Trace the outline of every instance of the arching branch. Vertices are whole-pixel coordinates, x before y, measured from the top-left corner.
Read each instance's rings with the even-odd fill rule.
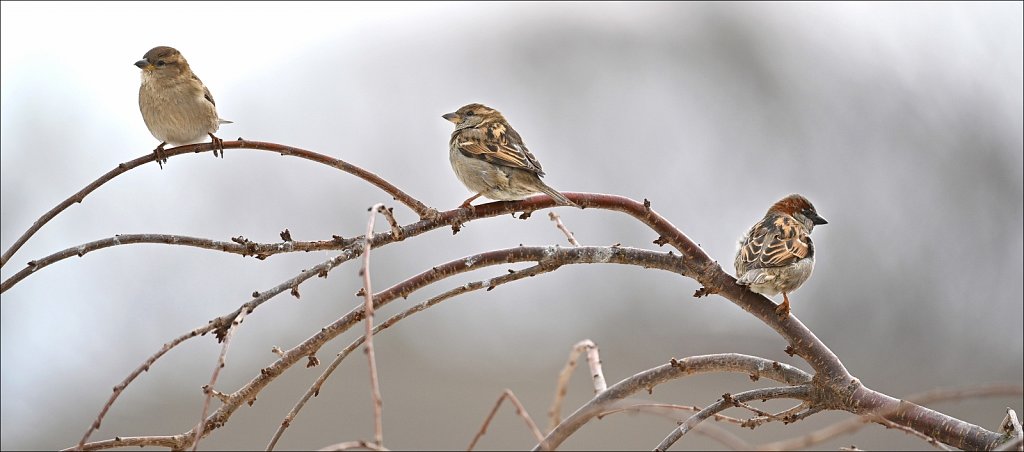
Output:
[[[383,190],[418,214],[421,219],[430,218],[436,215],[435,211],[377,175],[345,161],[314,152],[290,146],[273,143],[254,141],[246,141],[241,139],[234,141],[222,141],[222,149],[243,149],[274,152],[282,155],[297,157],[326,165],[354,175]],[[116,177],[139,166],[156,161],[156,154],[148,153],[142,157],[120,164],[44,214],[24,233],[15,242],[0,258],[0,269],[8,262],[17,250],[43,226],[72,204],[83,202],[86,196]],[[213,151],[217,146],[212,142],[180,146],[164,150],[164,156],[168,157],[183,154]]]

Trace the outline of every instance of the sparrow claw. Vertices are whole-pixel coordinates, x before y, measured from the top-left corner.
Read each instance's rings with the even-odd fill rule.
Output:
[[[777,315],[783,318],[788,317],[791,311],[789,302],[787,294],[783,293],[784,297],[784,302],[777,306],[775,311]]]
[[[159,166],[162,171],[163,163],[167,162],[167,157],[164,152],[164,147],[167,143],[163,142],[152,151],[155,155],[155,159]]]
[[[471,202],[473,201],[482,195],[481,193],[478,193],[473,196],[465,200],[460,206],[460,208],[472,208]]]
[[[207,134],[211,137],[213,144],[214,142],[215,147],[213,151],[215,157],[219,156],[223,159],[224,153],[223,140],[215,136],[211,133]]]

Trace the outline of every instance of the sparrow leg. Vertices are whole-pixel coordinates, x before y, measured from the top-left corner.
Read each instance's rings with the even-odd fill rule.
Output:
[[[218,155],[223,159],[224,151],[223,144],[223,140],[215,136],[211,133],[207,134],[211,137],[212,141],[215,145],[214,152],[214,156],[217,157]]]
[[[776,312],[779,316],[784,317],[788,317],[790,313],[790,304],[787,293],[783,292],[784,298],[783,303],[776,308]]]
[[[164,152],[164,147],[168,142],[163,142],[156,147],[153,151],[156,160],[161,170],[163,163],[167,162],[167,158]]]
[[[460,208],[467,208],[472,207],[470,203],[482,195],[482,193],[477,193],[477,194],[469,198],[463,202],[460,206]]]

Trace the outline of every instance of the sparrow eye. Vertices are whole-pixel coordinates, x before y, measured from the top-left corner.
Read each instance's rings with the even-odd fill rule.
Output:
[[[156,66],[161,67],[166,65],[164,64],[166,64],[164,60],[159,60],[156,62]]]
[[[475,112],[471,110],[472,111],[467,111],[465,114],[465,116],[474,116],[475,114]]]

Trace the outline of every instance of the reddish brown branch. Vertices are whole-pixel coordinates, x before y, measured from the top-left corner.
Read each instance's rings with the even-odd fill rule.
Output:
[[[872,419],[868,417],[855,416],[799,437],[763,444],[756,448],[760,450],[793,450],[806,448],[843,434],[851,434],[867,425]],[[915,394],[905,397],[905,399],[922,405],[944,401],[993,396],[1018,395],[1024,394],[1024,387],[1017,385],[996,384],[976,387],[937,389]]]
[[[359,254],[350,249],[340,255],[332,258],[308,270],[304,270],[298,275],[266,291],[255,294],[254,298],[233,312],[215,319],[202,326],[167,343],[158,352],[151,356],[123,380],[119,385],[115,386],[113,393],[78,444],[77,449],[86,449],[93,450],[107,447],[96,447],[97,444],[109,444],[104,441],[87,444],[88,439],[95,430],[99,428],[105,415],[127,386],[139,376],[150,368],[159,358],[184,341],[207,333],[222,331],[224,335],[231,324],[242,312],[251,313],[257,306],[279,294],[292,289],[308,279],[324,273]],[[179,445],[177,449],[185,448],[185,445]],[[185,437],[191,433],[178,436]]]
[[[616,407],[616,404],[640,391],[653,391],[654,387],[662,383],[686,376],[714,372],[740,372],[755,375],[792,385],[807,385],[811,380],[811,376],[802,370],[789,365],[757,357],[738,354],[718,354],[716,355],[694,356],[679,360],[673,359],[668,363],[639,373],[617,383],[596,396],[558,425],[533,450],[556,450],[565,440],[593,418]]]
[[[583,247],[573,248],[545,247],[519,247],[509,249],[492,251],[456,260],[440,265],[375,294],[373,298],[375,310],[399,297],[406,297],[416,290],[439,280],[468,271],[488,266],[514,262],[533,261],[554,267],[569,264],[592,263],[610,263],[632,265],[665,270],[675,273],[683,273],[682,258],[677,255],[623,247]],[[252,399],[279,375],[296,363],[313,354],[326,343],[349,329],[363,319],[364,308],[360,305],[338,320],[323,328],[314,335],[286,352],[274,363],[260,370],[259,374],[241,388],[230,395],[221,407],[207,418],[204,429],[209,431],[224,425],[233,413],[247,401]],[[485,283],[485,287],[491,287],[498,282],[496,278]],[[85,449],[93,451],[95,443],[85,444]],[[390,233],[382,233],[374,236],[374,240]],[[194,435],[194,430],[183,434]]]
[[[767,388],[751,390],[732,395],[727,394],[722,399],[693,415],[666,437],[654,450],[659,451],[665,451],[689,431],[708,418],[719,412],[734,406],[737,402],[741,403],[753,400],[766,400],[782,398],[790,398],[802,400],[810,400],[812,391],[810,385],[799,385],[801,386]]]
[[[555,270],[558,267],[541,265],[536,265],[530,267],[483,281],[477,281],[468,283],[440,294],[405,310],[391,317],[375,327],[373,334],[378,335],[382,331],[413,314],[419,312],[459,295],[485,288],[492,288],[502,284],[533,276]],[[309,399],[319,394],[322,386],[343,360],[365,340],[365,336],[358,338],[341,351],[332,362],[325,369],[303,396],[286,416],[268,445],[267,450],[273,450],[284,432],[291,424]]]
[[[197,450],[199,443],[203,436],[204,428],[204,424],[203,420],[207,417],[211,400],[216,392],[215,387],[220,373],[226,364],[226,357],[231,338],[234,332],[243,321],[247,313],[246,311],[242,311],[232,322],[225,335],[219,356],[209,384],[204,387],[205,395],[202,412],[196,427],[192,447],[193,451]]]
[[[186,246],[219,251],[246,256],[253,256],[261,260],[274,255],[284,253],[336,250],[343,249],[355,243],[356,239],[339,240],[335,239],[322,241],[303,242],[297,241],[285,241],[278,243],[256,243],[242,237],[233,238],[231,242],[227,242],[195,237],[164,234],[121,234],[110,238],[98,240],[69,248],[42,258],[29,262],[28,266],[6,280],[0,286],[0,293],[4,292],[28,276],[59,261],[73,257],[82,257],[90,252],[115,246],[146,243]]]
[[[93,432],[100,428],[103,418],[118,398],[132,381],[144,372],[148,371],[153,364],[161,357],[179,344],[194,337],[205,334],[214,329],[212,323],[202,327],[198,328],[175,339],[163,345],[161,349],[145,361],[131,373],[120,383],[113,388],[113,393],[102,408],[96,418],[84,434],[76,448],[80,450],[84,449],[86,443]],[[119,438],[122,440],[131,440],[131,438]],[[120,447],[118,444],[110,447]],[[135,444],[124,444],[127,445],[137,445]]]
[[[815,371],[815,390],[813,399],[817,409],[840,409],[862,414],[878,414],[899,425],[907,426],[953,446],[970,449],[989,449],[1004,441],[999,434],[908,402],[903,402],[863,387],[857,379],[853,378],[835,355],[793,315],[783,319],[774,314],[775,305],[768,299],[735,284],[735,280],[683,233],[650,208],[650,203],[640,203],[620,196],[582,193],[564,193],[574,202],[584,208],[600,208],[627,213],[647,225],[659,235],[657,243],[671,245],[682,253],[678,273],[694,278],[704,286],[703,293],[717,293],[749,312],[780,334],[789,344],[789,350],[805,359]],[[468,208],[447,211],[401,228],[401,238],[411,237],[442,226],[460,226],[472,220],[520,211],[527,213],[553,206],[553,200],[545,196],[534,196],[521,201],[488,203]],[[396,234],[391,232],[375,235],[370,244],[375,247],[396,241]],[[394,290],[409,291],[421,287],[421,282],[410,280],[406,286]],[[254,302],[249,302],[245,308],[252,308]],[[286,369],[290,363],[276,370]]]
[[[282,155],[297,157],[330,166],[358,177],[383,190],[418,214],[421,219],[432,218],[437,212],[373,173],[339,159],[299,148],[273,143],[253,141],[222,141],[223,149],[245,149],[274,152]],[[155,161],[156,155],[148,152],[145,156],[120,164],[44,214],[21,236],[14,243],[0,258],[0,269],[6,264],[17,250],[43,226],[64,210],[75,203],[80,203],[93,191],[118,176],[141,165]],[[166,149],[163,154],[167,157],[181,154],[213,151],[217,146],[213,142],[187,145]]]

